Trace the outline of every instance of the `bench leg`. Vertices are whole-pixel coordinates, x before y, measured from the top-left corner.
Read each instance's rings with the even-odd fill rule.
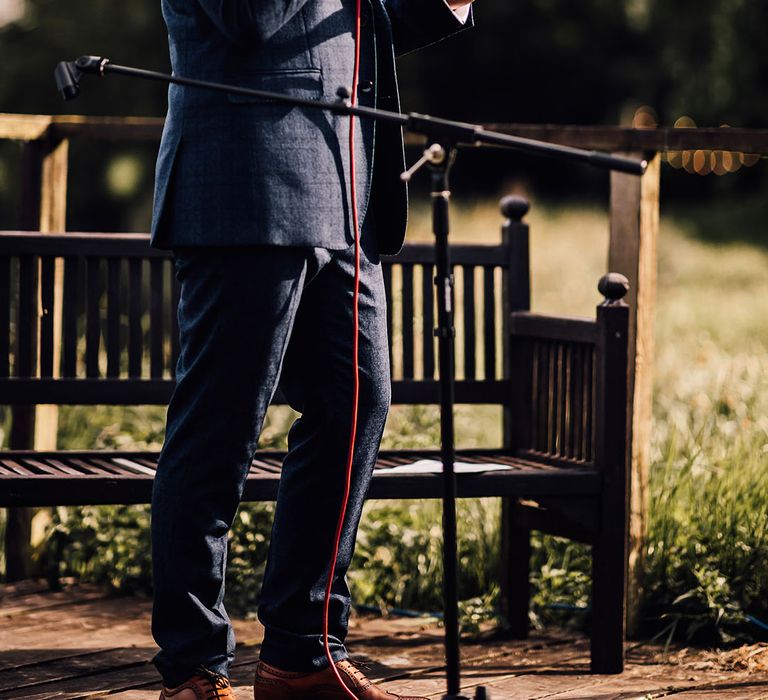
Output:
[[[6,582],[15,582],[32,577],[31,544],[31,526],[34,509],[25,507],[16,507],[6,509],[5,553],[6,557]]]
[[[510,637],[516,639],[528,638],[529,628],[530,584],[529,578],[531,550],[529,530],[516,524],[515,511],[518,502],[512,498],[503,498],[502,503],[501,542],[501,609],[509,627]]]
[[[626,607],[627,559],[627,550],[622,528],[617,527],[608,532],[601,532],[593,544],[593,582],[591,606],[591,669],[594,674],[617,674],[623,672]]]
[[[33,568],[31,542],[31,526],[35,508],[18,507],[6,509],[6,528],[4,541],[6,564],[6,582],[13,582],[27,579],[33,575]],[[35,425],[36,412],[34,406],[12,406],[11,411],[11,426],[9,438],[9,449],[14,450],[26,450],[34,448]]]

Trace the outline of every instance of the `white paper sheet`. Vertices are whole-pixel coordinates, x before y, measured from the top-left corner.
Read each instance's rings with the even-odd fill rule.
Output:
[[[441,461],[430,459],[423,459],[410,464],[380,470],[387,473],[403,473],[423,474],[430,473],[441,474],[443,470],[443,466]],[[512,467],[506,465],[490,463],[469,463],[457,461],[454,465],[454,469],[455,473],[459,474],[480,473],[490,471],[510,470]]]

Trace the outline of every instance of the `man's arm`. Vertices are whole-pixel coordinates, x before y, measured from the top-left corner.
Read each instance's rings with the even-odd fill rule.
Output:
[[[202,8],[211,20],[226,37],[236,43],[242,44],[253,41],[264,43],[277,33],[309,0],[197,0]]]
[[[401,55],[438,41],[465,28],[473,26],[474,22],[471,6],[471,0],[383,0],[393,28],[395,51],[396,55]]]

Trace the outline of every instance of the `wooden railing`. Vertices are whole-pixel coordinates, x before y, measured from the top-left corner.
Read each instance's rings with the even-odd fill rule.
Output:
[[[656,292],[657,240],[658,236],[661,162],[666,157],[683,152],[725,152],[748,155],[751,162],[768,155],[768,130],[729,128],[665,128],[641,129],[595,126],[532,125],[491,124],[487,127],[511,134],[577,147],[648,158],[650,165],[643,178],[614,173],[610,180],[610,237],[606,268],[626,275],[630,282],[630,347],[629,411],[633,493],[630,552],[630,611],[635,607],[647,518],[648,481],[654,341],[653,326]],[[158,118],[59,116],[0,114],[0,139],[24,141],[19,229],[52,232],[65,232],[69,141],[75,139],[144,142],[157,142],[160,137],[164,120]],[[55,449],[57,410],[55,406],[32,407],[15,407],[9,445],[15,448]],[[29,513],[9,514],[8,526],[10,535],[29,528]],[[54,296],[62,299],[64,269],[55,271]],[[56,337],[61,338],[62,319],[60,315],[46,322]],[[408,140],[413,145],[419,145],[419,139]]]

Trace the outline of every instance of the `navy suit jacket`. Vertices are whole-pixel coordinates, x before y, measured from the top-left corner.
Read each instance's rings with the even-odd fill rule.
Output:
[[[151,244],[156,247],[247,245],[266,244],[346,248],[354,241],[350,225],[348,119],[316,110],[294,108],[263,100],[172,85],[169,90],[169,105],[157,162]],[[355,0],[161,0],[168,31],[172,66],[175,74],[317,99],[335,100],[338,87],[352,85],[354,46]],[[399,111],[395,56],[439,40],[474,23],[471,16],[463,26],[443,0],[363,0],[363,31],[359,103]],[[396,253],[403,244],[407,216],[407,191],[398,174],[405,168],[401,127],[358,119],[357,186],[361,217],[370,207],[382,253]]]

